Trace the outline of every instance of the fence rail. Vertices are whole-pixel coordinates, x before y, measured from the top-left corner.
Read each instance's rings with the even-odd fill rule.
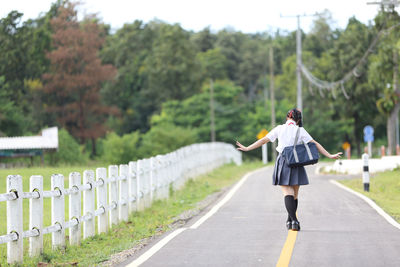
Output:
[[[0,236],[0,244],[7,243],[7,263],[23,263],[23,238],[29,238],[29,256],[36,256],[43,252],[43,235],[52,234],[52,245],[53,249],[66,247],[66,229],[69,229],[69,244],[74,245],[79,245],[81,241],[81,226],[83,230],[83,239],[96,235],[95,234],[97,216],[97,233],[107,232],[114,224],[127,220],[130,213],[150,207],[154,200],[168,198],[171,185],[176,190],[183,186],[186,180],[210,171],[215,168],[232,161],[237,164],[241,165],[241,154],[232,145],[223,143],[204,143],[187,146],[170,153],[119,165],[112,165],[107,168],[97,168],[96,171],[90,170],[83,171],[83,182],[79,172],[73,172],[69,174],[69,188],[64,188],[64,175],[54,173],[51,177],[51,191],[43,191],[43,177],[39,175],[30,176],[30,192],[23,192],[21,175],[7,175],[7,193],[0,194],[0,202],[7,201],[7,234]],[[51,198],[51,225],[43,227],[43,198]],[[29,199],[29,230],[23,231],[23,199]],[[68,196],[69,218],[65,218],[65,200]]]

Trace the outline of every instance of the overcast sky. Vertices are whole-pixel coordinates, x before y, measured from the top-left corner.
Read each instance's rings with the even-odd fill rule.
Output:
[[[228,27],[247,33],[253,33],[281,29],[290,31],[296,29],[296,18],[281,18],[280,15],[313,14],[327,9],[331,11],[335,23],[334,28],[345,28],[350,17],[354,16],[365,24],[371,21],[377,13],[378,5],[366,5],[370,0],[265,0],[204,0],[200,1],[190,0],[85,0],[80,8],[81,14],[88,13],[96,13],[105,23],[110,24],[113,30],[120,28],[125,23],[130,23],[137,19],[147,22],[155,18],[171,23],[179,23],[184,29],[198,31],[208,26],[215,31]],[[41,13],[49,10],[52,0],[0,0],[0,18],[6,16],[11,10],[17,10],[25,14],[23,19],[36,18]],[[313,17],[303,17],[301,21],[301,26],[304,31],[309,31]]]

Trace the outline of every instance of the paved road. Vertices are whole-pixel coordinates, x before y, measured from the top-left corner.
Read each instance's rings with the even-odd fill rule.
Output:
[[[208,211],[194,218],[185,225],[186,229],[172,239],[140,266],[258,266],[275,266],[279,258],[288,233],[285,227],[286,213],[282,196],[279,188],[271,185],[272,168],[267,168],[250,176],[227,203],[222,206],[217,212],[196,229],[189,228]],[[341,189],[328,181],[334,176],[314,175],[314,167],[308,167],[308,172],[311,184],[300,189],[298,216],[301,223],[302,230],[298,232],[289,266],[352,266],[400,266],[400,231],[391,225],[366,203],[357,197]],[[127,265],[139,257],[159,241],[170,233],[165,234],[133,258],[125,262],[121,266]]]

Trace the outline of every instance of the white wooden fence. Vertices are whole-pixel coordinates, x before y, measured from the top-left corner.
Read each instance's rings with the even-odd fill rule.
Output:
[[[65,229],[69,229],[69,244],[74,245],[79,245],[81,241],[81,226],[83,230],[83,239],[95,235],[95,217],[98,216],[97,223],[97,233],[105,232],[115,224],[127,220],[130,213],[150,207],[154,200],[168,198],[170,185],[176,190],[182,186],[188,178],[192,178],[209,171],[226,163],[232,162],[241,165],[241,154],[232,145],[223,143],[204,143],[190,145],[165,155],[161,155],[120,165],[112,165],[107,168],[97,168],[96,172],[89,170],[83,171],[83,184],[81,180],[81,174],[77,172],[69,173],[69,188],[64,188],[64,175],[57,174],[51,175],[51,191],[43,191],[43,177],[39,175],[30,176],[30,192],[22,192],[22,177],[18,175],[8,175],[7,180],[7,193],[0,194],[0,201],[7,201],[7,234],[0,236],[0,244],[7,243],[7,263],[23,263],[23,238],[29,238],[29,256],[36,256],[43,252],[43,235],[52,233],[52,249],[65,247],[66,243]],[[51,225],[43,227],[43,198],[51,198]],[[29,199],[29,229],[24,232],[23,225],[23,199]],[[69,197],[69,218],[65,218],[65,197]],[[83,195],[83,211],[81,210],[82,193]],[[2,214],[1,219],[6,219]]]

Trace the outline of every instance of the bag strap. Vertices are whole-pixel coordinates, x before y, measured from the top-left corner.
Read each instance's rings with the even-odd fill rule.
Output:
[[[298,130],[297,128],[295,139],[293,148],[293,152],[295,159],[296,162],[299,162],[298,156],[297,154],[296,147],[299,136],[300,131],[300,127],[298,127]],[[313,160],[313,157],[309,147],[307,143],[302,142],[305,146],[308,156],[310,160]]]
[[[299,129],[297,129],[294,143],[294,149],[296,147],[298,140],[300,131],[300,127],[297,128]]]
[[[296,163],[300,162],[299,161],[296,149],[297,142],[299,137],[300,127],[297,128],[299,129],[297,129],[294,143],[293,148],[293,153]]]

